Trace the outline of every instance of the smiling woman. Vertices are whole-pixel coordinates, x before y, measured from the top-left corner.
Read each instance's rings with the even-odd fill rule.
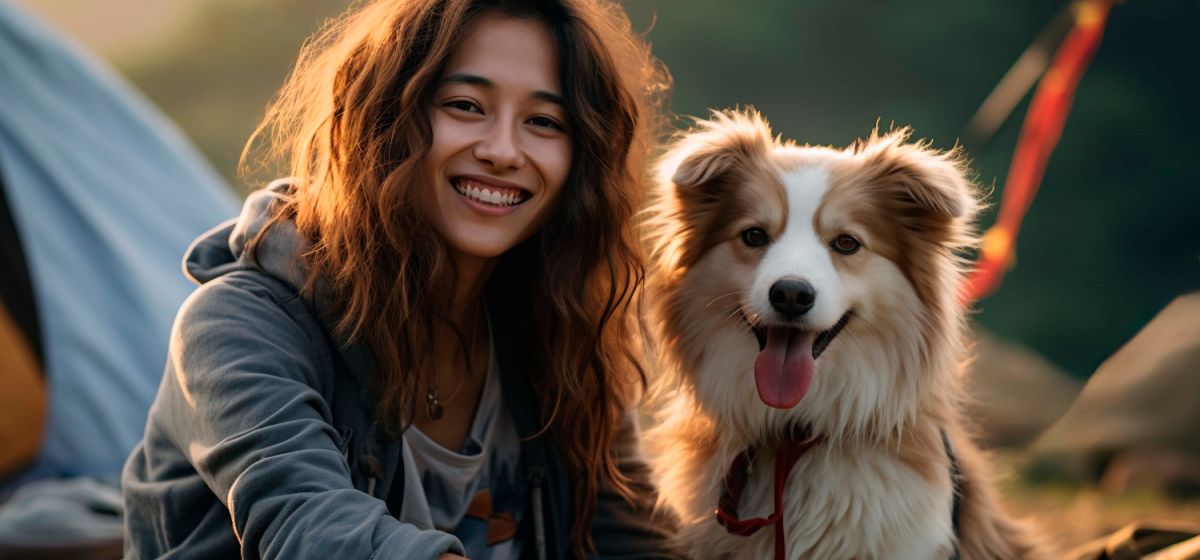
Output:
[[[530,236],[557,201],[570,168],[572,154],[555,50],[547,28],[538,22],[499,14],[486,14],[471,25],[462,44],[448,62],[444,78],[434,94],[431,126],[434,140],[423,163],[431,189],[421,191],[419,204],[428,221],[448,244],[459,271],[477,268]]]
[[[628,407],[645,379],[631,342],[644,271],[633,219],[646,185],[645,156],[659,121],[657,100],[669,81],[618,6],[602,0],[380,0],[362,5],[333,23],[306,46],[292,75],[258,131],[267,162],[281,162],[290,177],[250,196],[241,215],[193,243],[186,270],[201,286],[177,316],[166,373],[143,440],[124,469],[128,558],[180,552],[198,556],[377,557],[432,558],[447,554],[492,558],[579,556],[590,549],[601,555],[669,556],[670,527],[650,516],[653,500]]]

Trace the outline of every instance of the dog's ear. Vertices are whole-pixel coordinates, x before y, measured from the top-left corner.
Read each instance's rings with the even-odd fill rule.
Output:
[[[744,163],[755,162],[767,156],[773,143],[769,126],[759,113],[751,109],[743,111],[715,111],[709,120],[699,121],[694,129],[683,135],[669,151],[660,170],[663,176],[679,188],[687,188],[711,183],[724,176]]]
[[[671,178],[671,182],[680,187],[691,187],[711,182],[714,178],[724,175],[736,166],[741,158],[741,152],[734,147],[729,147],[717,145],[705,145],[692,152],[679,164]]]
[[[973,183],[969,180],[966,166],[960,153],[956,150],[941,152],[932,149],[925,143],[905,143],[912,131],[906,128],[881,136],[873,132],[869,139],[853,148],[866,158],[866,166],[873,169],[879,183],[892,190],[892,198],[902,206],[906,214],[913,213],[932,219],[950,222],[970,222],[980,208]]]

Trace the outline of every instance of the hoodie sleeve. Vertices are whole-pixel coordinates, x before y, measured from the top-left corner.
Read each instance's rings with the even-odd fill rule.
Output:
[[[685,557],[672,548],[671,540],[676,530],[676,524],[668,512],[655,510],[657,492],[650,481],[649,468],[641,454],[639,429],[636,414],[630,412],[621,425],[616,439],[614,451],[620,471],[628,478],[633,494],[631,500],[624,499],[612,486],[604,485],[599,488],[592,534],[598,558],[627,560],[638,559],[674,559]]]
[[[462,544],[449,534],[402,523],[389,514],[384,502],[354,488],[347,464],[339,449],[329,407],[317,389],[331,382],[332,371],[324,341],[312,341],[306,328],[276,300],[272,291],[258,283],[232,275],[202,286],[182,307],[173,329],[166,375],[151,418],[186,457],[207,486],[228,510],[243,558],[435,558],[443,552],[463,553]]]

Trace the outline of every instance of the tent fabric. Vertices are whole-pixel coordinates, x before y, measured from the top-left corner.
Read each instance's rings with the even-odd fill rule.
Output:
[[[29,268],[41,334],[49,398],[45,437],[30,476],[115,475],[142,434],[148,408],[161,378],[172,317],[193,286],[180,274],[180,259],[191,239],[237,211],[236,197],[175,128],[112,71],[5,0],[0,0],[0,170],[9,205]]]
[[[91,543],[116,541],[119,547],[123,530],[123,503],[121,489],[106,481],[83,477],[64,479],[48,479],[31,482],[20,487],[0,508],[0,558],[27,558],[38,552],[49,552]],[[119,548],[115,557],[121,557]],[[54,556],[61,559],[66,555]]]

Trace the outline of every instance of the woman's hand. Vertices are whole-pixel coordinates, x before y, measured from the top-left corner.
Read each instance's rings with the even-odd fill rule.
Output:
[[[446,553],[439,556],[437,560],[467,560],[466,557],[455,554],[450,553]]]

